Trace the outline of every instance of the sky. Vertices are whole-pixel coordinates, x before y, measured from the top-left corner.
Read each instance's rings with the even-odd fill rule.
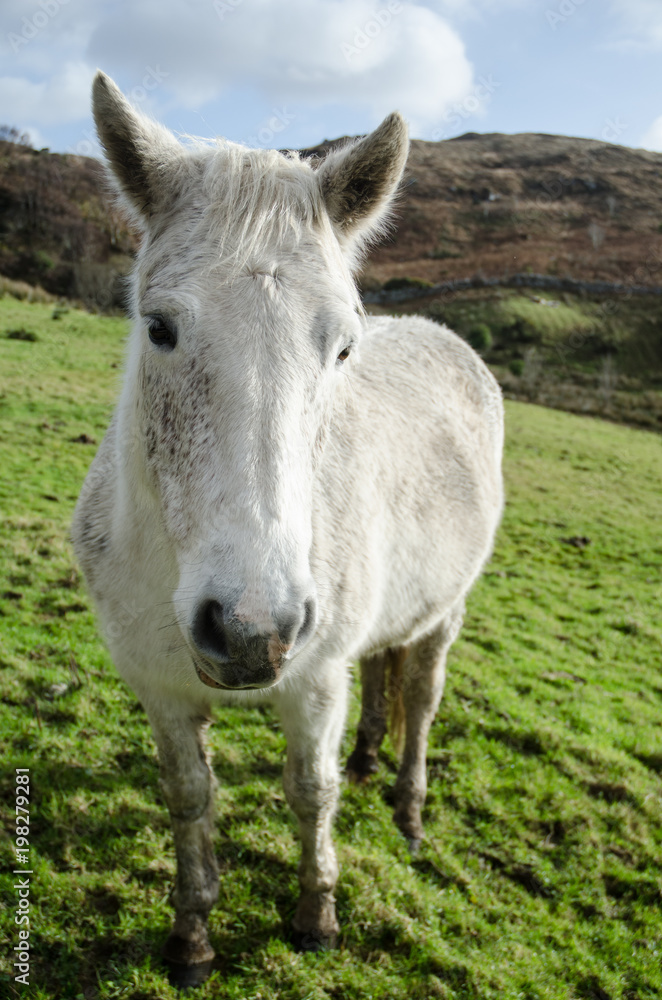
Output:
[[[111,75],[134,104],[181,135],[222,136],[254,146],[298,149],[332,137],[368,133],[392,110],[399,109],[409,121],[412,137],[435,141],[468,132],[542,132],[586,137],[662,151],[662,0],[288,0],[2,0],[0,7],[0,122],[27,132],[36,148],[99,156],[90,110],[90,84],[97,67]]]

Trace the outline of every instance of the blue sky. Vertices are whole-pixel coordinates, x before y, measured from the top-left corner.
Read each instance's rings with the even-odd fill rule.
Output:
[[[414,138],[439,139],[467,132],[546,132],[589,137],[662,151],[662,0],[275,0],[3,0],[0,10],[0,121],[29,132],[35,145],[82,154],[97,154],[89,108],[89,88],[96,66],[109,73],[136,104],[178,132],[204,136],[217,135],[262,146],[300,147],[343,134],[359,134],[373,129],[387,112],[398,107],[409,120]]]

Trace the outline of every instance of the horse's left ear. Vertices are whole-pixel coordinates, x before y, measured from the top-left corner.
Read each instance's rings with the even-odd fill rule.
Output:
[[[379,231],[405,167],[409,148],[408,131],[405,121],[397,111],[388,116],[376,130],[352,145],[329,154],[320,166],[319,173],[322,193],[328,213],[342,244],[351,243],[360,238],[367,238]]]

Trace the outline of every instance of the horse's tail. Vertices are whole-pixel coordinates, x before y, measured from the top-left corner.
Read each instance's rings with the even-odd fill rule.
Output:
[[[404,666],[409,650],[406,646],[388,649],[385,654],[386,676],[386,691],[388,706],[388,719],[387,723],[390,740],[398,757],[400,757],[404,748],[405,730],[405,709],[403,696],[404,678]]]

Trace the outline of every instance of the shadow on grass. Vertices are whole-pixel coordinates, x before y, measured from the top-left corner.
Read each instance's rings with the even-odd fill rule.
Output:
[[[239,763],[222,758],[222,751],[216,750],[213,758],[212,769],[221,786],[241,787],[250,785],[257,778],[272,778],[280,781],[285,761],[285,756],[282,760],[274,761],[262,757],[256,758],[250,757]]]
[[[33,965],[30,982],[46,988],[54,999],[68,1000],[77,995],[96,996],[100,980],[114,982],[118,984],[135,970],[147,966],[163,972],[164,981],[167,975],[160,959],[160,950],[169,929],[164,923],[163,926],[124,936],[111,932],[101,935],[80,938],[74,947],[60,941],[52,941],[37,932],[31,935]]]
[[[124,838],[132,842],[136,833],[148,825],[153,829],[166,827],[169,822],[167,812],[157,799],[157,770],[154,763],[136,754],[130,768],[102,771],[57,761],[35,761],[30,770],[31,832],[33,842],[40,854],[62,872],[72,868],[71,858],[84,857],[88,865],[98,870],[114,867],[116,862],[107,852],[115,849]],[[108,808],[107,800],[123,790],[137,790],[146,800],[144,805],[134,804]],[[85,805],[76,807],[71,800],[79,794],[85,795]],[[5,789],[2,798],[6,801],[13,797],[11,789]],[[94,847],[94,856],[89,853],[90,845]]]
[[[94,996],[100,979],[120,985],[125,983],[136,969],[152,968],[167,980],[167,968],[161,959],[161,949],[171,928],[174,912],[169,907],[155,911],[140,931],[123,934],[113,926],[124,904],[115,893],[100,888],[86,892],[84,908],[90,915],[101,914],[105,919],[106,926],[103,933],[88,932],[73,945],[62,941],[54,941],[36,931],[32,936],[34,963],[32,981],[45,986],[53,997],[69,998],[89,989]],[[285,861],[269,851],[260,851],[232,837],[221,835],[214,844],[222,873],[236,867],[246,874],[256,906],[243,908],[240,914],[224,912],[222,899],[212,912],[210,938],[217,953],[212,969],[228,976],[242,973],[247,954],[254,954],[274,938],[289,941],[289,930],[297,899],[296,865]],[[96,824],[88,838],[96,838],[108,825]],[[166,886],[171,877],[164,872],[156,873]],[[51,846],[50,854],[58,854],[59,842]],[[273,907],[265,908],[264,899],[269,899]],[[134,819],[140,815],[139,809],[130,813]],[[117,836],[127,835],[124,827]],[[75,843],[70,836],[67,844]]]

